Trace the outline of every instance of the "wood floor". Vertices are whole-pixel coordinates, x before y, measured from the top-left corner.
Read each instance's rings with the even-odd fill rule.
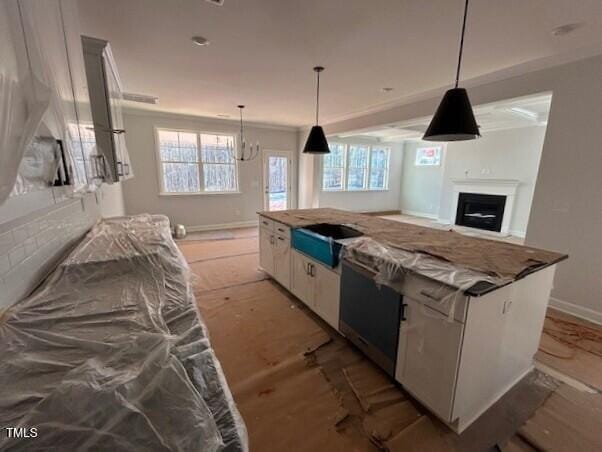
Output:
[[[258,268],[257,228],[196,233],[178,243],[193,272],[197,302],[236,402],[247,425],[251,451],[420,451],[490,451],[496,444],[506,451],[548,450],[553,451],[602,450],[602,406],[600,393],[591,386],[602,373],[602,358],[588,356],[574,365],[566,356],[549,358],[546,365],[555,366],[559,372],[572,372],[574,380],[583,379],[582,365],[588,368],[588,392],[578,391],[537,371],[529,375],[460,436],[453,433],[433,417],[335,331]],[[556,330],[568,327],[565,323],[546,322],[552,333],[543,342],[545,356],[557,351],[550,338],[573,350],[576,335]],[[589,342],[580,342],[577,353],[588,353]],[[552,358],[562,360],[562,366],[555,363]]]

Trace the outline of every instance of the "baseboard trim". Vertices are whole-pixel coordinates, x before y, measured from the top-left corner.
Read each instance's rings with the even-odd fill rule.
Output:
[[[509,232],[510,236],[521,238],[523,239],[526,238],[526,232],[524,231],[520,231],[510,230]]]
[[[438,216],[436,214],[432,214],[423,212],[407,210],[401,210],[402,214],[418,217],[430,219],[434,220],[438,220]]]
[[[401,210],[380,210],[376,211],[366,211],[360,212],[366,215],[373,216],[380,216],[397,215],[401,214]]]
[[[571,303],[552,297],[550,297],[549,306],[557,310],[574,316],[593,323],[600,325],[602,325],[602,313],[594,310]]]
[[[250,220],[246,221],[236,222],[220,224],[200,225],[186,226],[188,232],[197,232],[218,230],[225,229],[232,229],[257,226],[258,224],[258,220]]]

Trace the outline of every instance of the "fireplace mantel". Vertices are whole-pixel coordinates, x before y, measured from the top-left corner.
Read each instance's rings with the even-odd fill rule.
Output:
[[[455,224],[455,217],[458,206],[459,193],[469,193],[495,195],[501,195],[506,196],[506,202],[500,235],[509,235],[511,221],[513,214],[513,210],[517,189],[520,184],[520,180],[506,179],[452,179],[454,192],[452,198],[451,218],[450,219],[451,224]]]

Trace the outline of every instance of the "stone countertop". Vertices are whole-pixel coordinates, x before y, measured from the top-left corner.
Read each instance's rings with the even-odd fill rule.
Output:
[[[294,228],[299,228],[317,223],[344,224],[351,226],[385,246],[400,250],[427,255],[470,270],[480,272],[486,275],[507,280],[517,280],[531,273],[542,269],[568,258],[566,254],[488,239],[467,236],[451,230],[440,230],[381,218],[364,214],[329,208],[319,208],[315,209],[300,209],[270,212],[257,212],[263,216]],[[484,284],[474,295],[486,293],[494,289],[496,285]]]

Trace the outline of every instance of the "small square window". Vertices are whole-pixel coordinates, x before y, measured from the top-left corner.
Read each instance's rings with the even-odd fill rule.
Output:
[[[437,166],[441,164],[441,152],[442,148],[439,146],[432,147],[421,147],[416,150],[416,155],[415,166]]]

